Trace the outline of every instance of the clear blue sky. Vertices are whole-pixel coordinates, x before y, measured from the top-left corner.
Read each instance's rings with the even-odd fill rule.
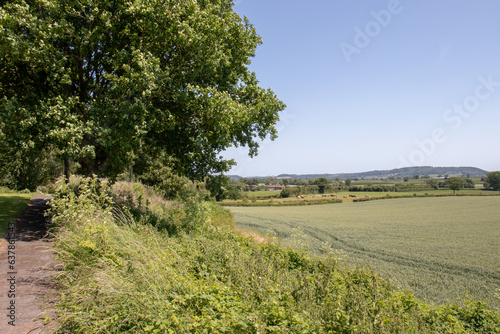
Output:
[[[491,171],[500,169],[500,0],[459,1],[403,0],[398,1],[266,0],[236,0],[235,11],[242,16],[247,16],[263,39],[250,66],[256,73],[262,87],[271,87],[287,107],[277,125],[279,132],[276,141],[263,141],[257,157],[250,159],[245,148],[230,149],[223,155],[227,158],[233,158],[239,163],[229,174],[248,176],[262,176],[286,173],[341,173],[424,165],[437,166],[473,166]]]

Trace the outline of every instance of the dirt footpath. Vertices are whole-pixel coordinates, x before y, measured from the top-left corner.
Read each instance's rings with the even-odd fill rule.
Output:
[[[47,203],[49,197],[45,195],[35,195],[27,207],[16,221],[11,223],[9,227],[9,234],[7,239],[0,239],[0,333],[18,334],[33,333],[46,333],[49,329],[40,318],[46,314],[41,308],[41,303],[54,289],[49,277],[56,272],[56,265],[52,242],[46,235],[46,219],[42,213],[48,208]]]

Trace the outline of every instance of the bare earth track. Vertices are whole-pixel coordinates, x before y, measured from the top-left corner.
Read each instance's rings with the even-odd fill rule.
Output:
[[[47,202],[50,196],[44,195],[35,195],[28,206],[11,226],[10,232],[15,231],[15,237],[11,239],[12,233],[7,240],[0,239],[0,310],[0,333],[18,334],[33,333],[45,333],[49,329],[40,318],[45,315],[45,311],[41,309],[42,299],[50,296],[54,289],[50,276],[56,272],[56,264],[52,241],[46,236],[47,222],[43,212],[48,208]]]

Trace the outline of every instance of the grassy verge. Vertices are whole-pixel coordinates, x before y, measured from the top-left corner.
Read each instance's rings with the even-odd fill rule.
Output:
[[[233,232],[234,222],[229,212],[214,204],[193,198],[183,201],[165,201],[139,184],[118,184],[111,192],[94,180],[83,180],[77,195],[63,187],[53,198],[52,208],[56,249],[64,267],[58,277],[61,290],[58,312],[61,332],[82,333],[365,333],[457,333],[475,332],[492,333],[500,327],[500,314],[487,310],[481,302],[471,302],[465,306],[433,307],[395,288],[367,269],[346,269],[331,250],[322,257],[312,256],[303,251],[282,246],[276,241],[259,244]]]
[[[20,214],[30,201],[32,194],[5,193],[0,193],[0,208],[2,208],[0,211],[0,237],[4,237],[8,227],[9,223],[16,219],[16,217]]]

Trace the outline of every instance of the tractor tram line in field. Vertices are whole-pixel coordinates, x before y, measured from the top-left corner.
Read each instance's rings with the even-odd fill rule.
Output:
[[[452,265],[441,262],[431,261],[399,255],[395,253],[371,249],[353,244],[327,233],[324,234],[330,239],[320,238],[313,232],[314,230],[310,228],[302,228],[302,231],[321,242],[329,242],[329,240],[335,240],[333,244],[338,243],[342,246],[337,248],[340,250],[359,255],[360,256],[375,260],[383,261],[389,263],[393,263],[402,266],[417,268],[424,268],[430,271],[452,274],[461,276],[464,274],[477,276],[478,278],[487,279],[500,280],[500,272],[491,272],[484,270],[480,270],[464,266]]]
[[[371,260],[375,260],[407,267],[442,274],[446,274],[460,276],[473,276],[477,279],[491,281],[491,283],[500,282],[500,272],[494,272],[482,269],[476,269],[465,266],[455,265],[405,256],[390,252],[371,249],[343,240],[330,233],[319,231],[313,228],[305,226],[300,226],[300,224],[286,223],[280,223],[285,225],[292,230],[296,230],[304,233],[306,237],[314,239],[321,243],[328,243],[334,250],[344,252],[350,254],[349,261],[352,264],[358,264],[370,265]],[[240,226],[256,228],[266,233],[271,232],[279,238],[285,239],[290,237],[294,233],[289,233],[274,228],[270,230],[263,228],[256,224],[246,224]]]
[[[447,302],[455,298],[484,300],[492,307],[500,307],[500,299],[493,297],[500,286],[500,246],[496,241],[500,235],[500,196],[483,197],[453,197],[398,199],[391,201],[373,201],[354,204],[341,204],[295,207],[230,207],[238,224],[242,229],[249,228],[260,233],[275,235],[282,243],[297,244],[297,237],[313,253],[321,254],[326,243],[334,251],[341,251],[345,258],[346,265],[367,267],[398,285],[411,290],[419,296],[437,303]]]

